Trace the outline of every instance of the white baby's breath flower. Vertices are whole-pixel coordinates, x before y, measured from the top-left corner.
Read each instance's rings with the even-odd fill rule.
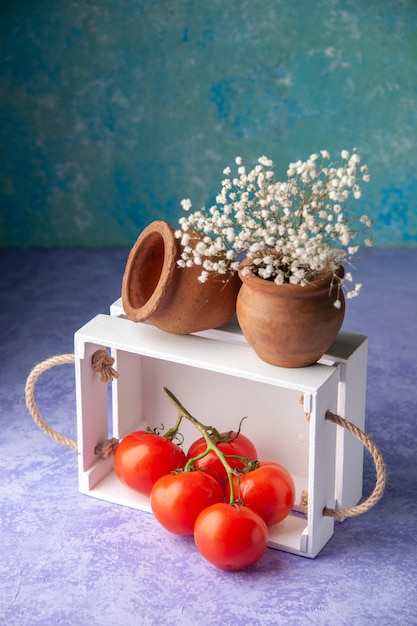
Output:
[[[199,241],[196,245],[195,248],[195,252],[200,255],[204,255],[206,250],[206,245],[203,241]]]
[[[179,266],[201,265],[205,273],[201,273],[201,279],[205,281],[210,273],[223,274],[237,271],[240,266],[239,259],[248,258],[251,262],[250,268],[261,278],[274,280],[278,285],[287,282],[304,285],[318,273],[329,268],[335,271],[346,255],[356,254],[359,235],[368,246],[373,242],[365,233],[373,224],[366,215],[359,219],[350,214],[346,201],[359,199],[361,194],[360,185],[356,182],[358,170],[362,181],[367,182],[369,175],[366,164],[359,167],[360,158],[355,149],[350,154],[346,149],[341,152],[342,163],[330,164],[330,154],[325,150],[313,154],[304,162],[299,160],[289,164],[286,181],[276,181],[272,161],[262,155],[252,169],[244,167],[242,157],[236,157],[237,172],[233,175],[230,167],[225,167],[221,191],[216,197],[216,205],[180,218],[180,229],[175,234],[184,244]],[[192,229],[205,235],[203,245],[197,244],[193,252],[188,234]],[[186,200],[181,204],[188,211],[192,202]],[[335,305],[341,307],[341,300],[337,298]],[[346,273],[346,280],[351,279],[351,273]],[[356,286],[349,294],[357,293]],[[355,231],[358,220],[361,226]]]
[[[184,211],[189,211],[192,206],[191,200],[189,199],[185,199],[181,200],[181,205]]]
[[[360,162],[360,157],[356,152],[350,157],[349,161],[349,165],[355,168],[357,167]]]
[[[360,222],[364,224],[365,224],[366,227],[370,228],[372,225],[372,220],[366,215],[362,215],[360,218]]]
[[[350,299],[355,297],[358,296],[362,288],[362,284],[361,283],[357,283],[354,289],[347,292],[347,298],[349,298]]]
[[[190,238],[190,234],[187,232],[186,232],[182,234],[181,240],[181,244],[184,248],[188,246]]]
[[[261,156],[263,157],[259,157],[258,162],[263,166],[269,168],[273,167],[273,161],[267,158],[266,156]]]
[[[209,275],[208,271],[204,270],[203,270],[198,278],[198,279],[201,283],[205,283],[207,280]]]

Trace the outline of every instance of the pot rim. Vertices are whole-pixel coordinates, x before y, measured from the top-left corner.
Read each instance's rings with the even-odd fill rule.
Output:
[[[176,262],[178,254],[178,244],[174,230],[171,225],[164,221],[160,220],[151,223],[142,231],[131,250],[129,254],[122,282],[122,300],[125,313],[132,319],[136,321],[144,321],[153,315],[160,305],[172,280],[176,267]],[[152,239],[163,243],[163,260],[160,274],[152,293],[142,306],[136,306],[132,303],[131,296],[132,281],[138,280],[142,265],[138,261],[139,254],[152,245]]]
[[[341,285],[344,275],[344,266],[340,263],[335,271],[328,270],[320,273],[316,279],[308,282],[304,285],[287,283],[278,284],[273,281],[261,278],[257,276],[249,269],[249,273],[244,274],[243,270],[252,260],[246,259],[242,262],[238,273],[243,284],[248,284],[252,287],[272,292],[277,295],[296,297],[306,297],[318,295],[318,293],[324,290],[331,290],[338,286],[337,282],[340,280],[339,286],[341,291]],[[336,276],[334,286],[330,287],[333,276]]]

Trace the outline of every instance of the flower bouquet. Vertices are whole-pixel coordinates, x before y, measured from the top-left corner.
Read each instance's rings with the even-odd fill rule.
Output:
[[[311,155],[306,162],[298,161],[289,165],[285,182],[277,181],[272,161],[264,156],[259,158],[255,167],[248,170],[241,157],[236,157],[237,173],[233,175],[230,167],[225,167],[221,190],[213,206],[192,212],[180,219],[180,227],[175,236],[181,240],[183,251],[178,263],[180,267],[201,266],[200,281],[204,282],[210,273],[226,275],[240,270],[244,259],[243,275],[253,272],[258,277],[281,285],[286,283],[304,286],[324,272],[331,271],[339,284],[352,281],[352,273],[346,272],[343,279],[339,277],[336,270],[342,264],[349,265],[359,249],[358,239],[367,246],[373,245],[370,233],[372,222],[365,214],[359,217],[351,213],[351,201],[361,198],[361,183],[370,181],[367,165],[360,165],[360,157],[355,148],[351,154],[344,149],[338,162],[331,162],[329,153],[325,150]],[[204,235],[196,247],[189,246],[190,230]],[[362,285],[357,283],[346,291],[350,299],[358,294]],[[192,205],[188,198],[181,203],[184,210],[189,212]],[[336,308],[342,306],[338,296],[333,303]]]
[[[246,167],[241,157],[236,158],[237,172],[233,175],[230,167],[226,167],[220,193],[211,207],[191,212],[192,203],[189,199],[182,200],[182,207],[189,214],[180,218],[180,228],[174,233],[183,248],[177,263],[180,268],[201,267],[197,280],[204,283],[210,275],[223,276],[226,283],[237,272],[243,283],[237,299],[237,317],[245,337],[262,359],[272,364],[293,367],[304,366],[316,362],[332,344],[343,322],[345,302],[343,287],[349,299],[357,296],[363,285],[353,282],[351,271],[345,271],[346,266],[352,266],[360,244],[372,246],[372,222],[367,215],[357,216],[351,209],[352,202],[361,198],[361,184],[369,182],[370,178],[367,165],[363,165],[356,149],[350,153],[343,149],[337,162],[333,162],[327,150],[312,155],[305,161],[290,163],[285,182],[278,181],[270,159],[263,155],[252,169]],[[201,238],[197,244],[189,245],[196,232]],[[262,306],[273,297],[274,305]],[[260,334],[264,336],[260,347],[257,340]],[[317,311],[313,326],[312,311]],[[303,349],[308,353],[301,356]]]

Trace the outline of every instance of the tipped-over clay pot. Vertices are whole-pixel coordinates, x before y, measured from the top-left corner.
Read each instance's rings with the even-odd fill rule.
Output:
[[[122,283],[122,301],[125,314],[130,319],[137,322],[147,320],[160,329],[174,334],[187,334],[225,325],[235,313],[237,296],[241,283],[237,273],[230,276],[210,276],[204,284],[197,279],[201,272],[201,266],[186,268],[178,267],[177,262],[181,255],[182,247],[171,226],[163,221],[154,221],[143,230],[129,254]],[[190,238],[190,245],[196,244],[199,240],[200,236],[196,234]]]

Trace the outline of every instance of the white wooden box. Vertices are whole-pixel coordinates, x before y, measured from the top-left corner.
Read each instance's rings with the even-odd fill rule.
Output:
[[[272,366],[260,360],[242,336],[235,321],[223,328],[186,336],[168,334],[146,323],[135,323],[125,318],[120,301],[111,306],[111,315],[99,315],[75,333],[75,355],[79,464],[79,488],[82,493],[119,504],[150,512],[149,499],[122,485],[114,474],[112,460],[97,459],[93,450],[98,443],[111,437],[122,438],[133,430],[164,425],[166,429],[175,423],[176,409],[162,391],[164,386],[170,389],[196,418],[223,431],[236,429],[242,417],[247,416],[241,431],[256,444],[260,460],[271,460],[283,464],[293,475],[296,485],[296,503],[300,502],[302,491],[308,492],[308,510],[305,516],[296,505],[288,518],[270,529],[270,547],[312,558],[316,556],[333,534],[335,518],[322,516],[324,507],[343,508],[354,506],[362,496],[363,447],[353,436],[324,418],[328,409],[364,428],[367,356],[367,337],[341,332],[333,346],[317,365],[300,369],[285,369]],[[109,385],[103,384],[91,366],[91,356],[99,348],[109,349],[120,377]],[[194,426],[184,421],[181,426],[185,451],[193,440],[200,436]]]

